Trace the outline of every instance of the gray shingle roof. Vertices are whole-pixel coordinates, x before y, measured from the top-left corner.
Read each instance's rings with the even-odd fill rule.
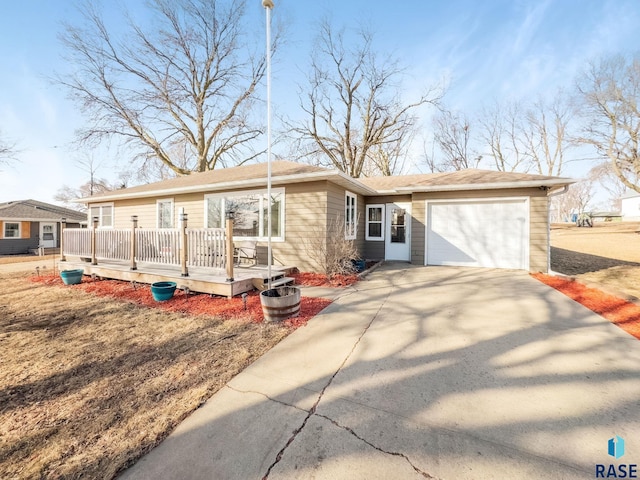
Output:
[[[501,185],[512,187],[519,183],[530,186],[538,183],[542,185],[563,184],[573,183],[572,179],[524,173],[473,169],[459,170],[461,171],[384,177],[372,177],[359,179],[360,181],[371,188],[381,191],[410,190],[437,189],[444,186],[448,190],[461,189],[472,186],[494,186],[499,189]]]
[[[366,195],[407,193],[413,191],[456,190],[549,186],[559,186],[574,183],[572,179],[529,174],[480,170],[466,170],[453,172],[353,179],[341,172],[320,167],[280,160],[272,162],[272,185],[278,185],[322,179],[331,181],[341,185],[350,190]],[[258,188],[266,185],[267,163],[261,163],[191,174],[162,181],[108,192],[84,199],[88,204],[118,199],[150,197],[163,194],[176,193],[222,191],[243,188]]]
[[[0,219],[31,220],[48,220],[57,222],[64,217],[71,222],[77,222],[86,221],[87,217],[85,213],[51,204],[30,199],[26,200],[12,201],[0,203]]]
[[[106,192],[93,197],[106,198],[113,196],[118,196],[163,190],[177,190],[182,188],[186,189],[199,186],[224,184],[267,178],[267,163],[255,164],[194,173],[157,182]],[[283,176],[300,175],[328,171],[323,168],[287,161],[273,161],[272,166],[272,179]]]

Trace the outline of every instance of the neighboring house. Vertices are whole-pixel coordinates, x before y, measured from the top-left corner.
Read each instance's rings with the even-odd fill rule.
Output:
[[[81,212],[34,200],[23,200],[0,203],[0,255],[28,253],[40,247],[45,248],[55,248],[59,247],[61,219],[66,218],[69,227],[79,227],[81,223],[86,222],[86,214]]]
[[[328,225],[338,217],[344,224],[344,238],[354,240],[361,255],[365,259],[405,261],[420,265],[453,265],[520,269],[547,272],[549,259],[548,212],[548,195],[572,183],[572,179],[526,174],[476,170],[466,170],[457,172],[354,179],[339,171],[284,161],[272,162],[272,245],[274,265],[294,265],[302,270],[317,270],[309,255],[309,237],[327,237]],[[193,174],[146,185],[118,190],[83,199],[88,205],[91,217],[97,217],[99,228],[127,228],[131,226],[131,216],[137,216],[140,228],[178,228],[179,213],[188,213],[188,226],[195,228],[223,228],[226,211],[235,212],[234,241],[255,240],[261,248],[267,243],[266,215],[268,204],[266,185],[267,164],[257,164]]]
[[[627,191],[621,198],[621,212],[623,221],[640,221],[640,193],[633,191]]]

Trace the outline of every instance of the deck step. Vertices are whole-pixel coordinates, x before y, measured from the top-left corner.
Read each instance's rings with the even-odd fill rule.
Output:
[[[294,283],[294,278],[290,277],[280,277],[276,279],[272,279],[271,287],[274,288],[286,285],[290,285]],[[253,278],[252,282],[255,288],[260,291],[266,290],[268,287],[268,280],[261,278]]]

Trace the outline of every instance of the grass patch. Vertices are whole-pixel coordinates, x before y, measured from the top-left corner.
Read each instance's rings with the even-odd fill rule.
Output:
[[[213,315],[201,306],[197,315],[183,307],[206,300],[233,303],[223,299],[177,297],[174,302],[163,302],[164,309],[147,306],[132,298],[111,294],[106,297],[98,291],[88,292],[91,282],[72,287],[59,286],[57,278],[43,276],[36,282],[28,277],[6,276],[0,304],[0,478],[112,478],[165,438],[177,424],[242,370],[292,331],[298,324],[267,324],[249,315]],[[124,289],[135,290],[125,282],[117,282]],[[316,310],[329,303],[314,302]]]

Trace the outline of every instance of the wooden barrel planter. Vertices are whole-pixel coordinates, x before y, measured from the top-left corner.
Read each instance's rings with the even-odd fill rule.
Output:
[[[151,289],[152,295],[155,301],[164,301],[168,300],[173,297],[177,286],[176,282],[161,281],[163,282],[156,282],[151,285]]]
[[[277,322],[282,321],[288,318],[299,316],[301,296],[300,288],[284,286],[262,291],[260,297],[265,321],[270,322]]]
[[[62,280],[65,285],[71,285],[80,284],[82,280],[84,269],[71,269],[69,270],[61,270],[60,275]]]

